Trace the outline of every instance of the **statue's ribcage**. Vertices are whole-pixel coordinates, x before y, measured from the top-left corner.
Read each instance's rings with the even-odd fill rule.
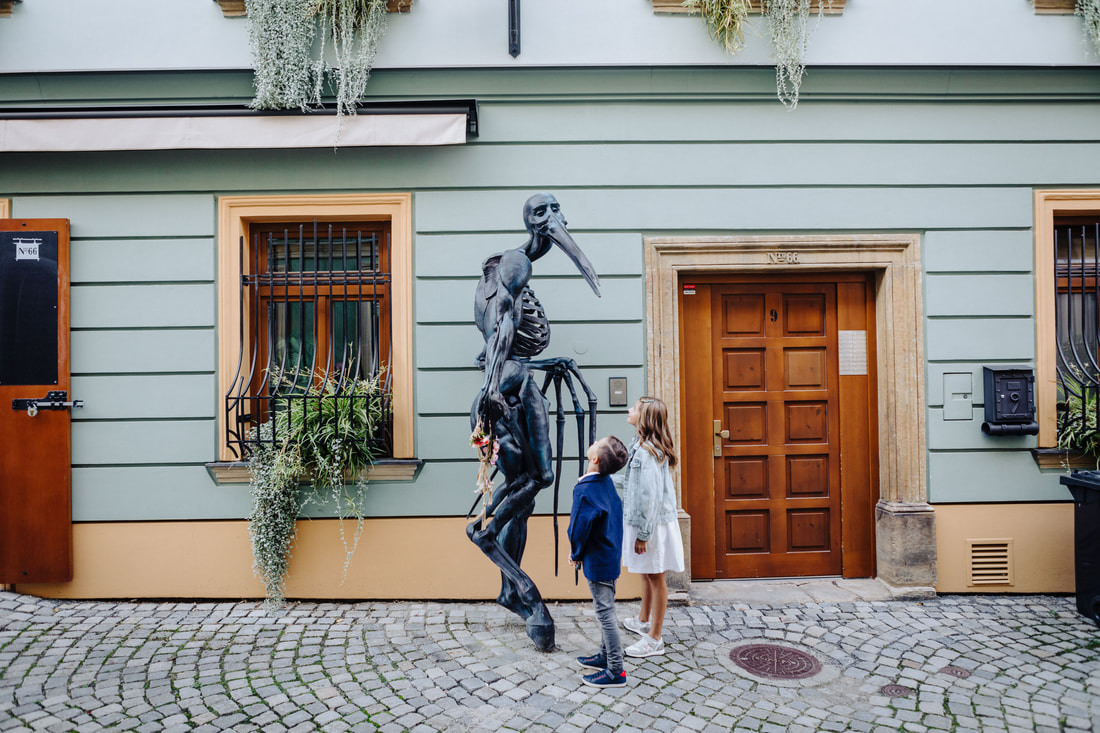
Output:
[[[531,289],[525,286],[521,296],[521,319],[513,343],[512,354],[517,357],[528,358],[536,356],[546,349],[550,340],[550,326],[543,307]]]

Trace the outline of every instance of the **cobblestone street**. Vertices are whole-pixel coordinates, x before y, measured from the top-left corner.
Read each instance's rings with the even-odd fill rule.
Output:
[[[677,606],[669,609],[665,632],[667,654],[627,663],[628,685],[624,689],[596,690],[583,686],[574,657],[598,648],[598,627],[587,603],[554,604],[558,649],[550,654],[534,651],[518,619],[489,603],[291,603],[282,611],[268,611],[261,602],[54,602],[2,591],[0,595],[0,730],[88,731],[111,728],[145,731],[177,730],[590,731],[621,730],[698,731],[982,730],[987,731],[1100,730],[1100,632],[1076,612],[1072,596],[948,596],[925,601]],[[819,671],[801,679],[776,679],[747,672],[729,654],[751,641],[804,652],[819,663]],[[619,615],[637,611],[637,603],[623,603]]]

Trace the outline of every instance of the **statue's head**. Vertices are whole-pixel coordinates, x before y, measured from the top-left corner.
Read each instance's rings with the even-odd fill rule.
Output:
[[[527,250],[528,257],[533,261],[545,254],[553,244],[558,246],[573,262],[597,295],[600,296],[599,279],[592,265],[566,228],[567,223],[561,211],[560,205],[554,196],[548,193],[539,193],[529,197],[524,206],[523,213],[525,226],[531,237]]]

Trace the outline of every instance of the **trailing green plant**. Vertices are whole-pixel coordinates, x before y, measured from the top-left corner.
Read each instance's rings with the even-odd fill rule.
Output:
[[[381,39],[385,31],[387,14],[385,0],[246,0],[254,75],[255,94],[251,107],[259,109],[305,109],[320,105],[327,83],[335,87],[337,115],[355,114],[357,105],[364,93]],[[337,63],[330,67],[325,60],[326,50],[330,45]],[[318,30],[320,35],[316,58],[313,53]]]
[[[749,0],[686,0],[682,3],[683,7],[698,11],[712,38],[722,44],[727,53],[734,54],[744,47],[744,29],[750,9]]]
[[[1100,56],[1100,0],[1076,0],[1076,6],[1075,13],[1082,18],[1084,24],[1087,37],[1091,41],[1093,50]]]
[[[362,503],[366,488],[366,470],[384,451],[382,438],[387,428],[389,399],[384,389],[381,375],[369,380],[357,380],[339,389],[340,380],[321,375],[317,382],[302,390],[282,381],[289,389],[271,400],[272,416],[250,433],[253,446],[249,462],[252,508],[248,519],[255,571],[263,581],[269,603],[277,608],[283,603],[287,569],[296,531],[296,519],[307,504],[331,505],[339,520],[338,527],[345,554],[343,573],[345,578],[363,530]],[[353,516],[357,523],[350,542],[344,531],[344,520]],[[299,484],[304,478],[308,483],[304,491]]]
[[[1087,385],[1080,374],[1062,374],[1062,381],[1059,385],[1059,407],[1057,441],[1059,450],[1082,452],[1100,462],[1100,435],[1098,421],[1098,410],[1100,410],[1100,390],[1096,387]]]
[[[789,111],[797,107],[802,79],[805,69],[805,59],[810,30],[809,26],[810,0],[764,0],[764,13],[770,22],[772,44],[776,59],[777,96]],[[825,5],[830,0],[820,0],[818,19],[822,17]]]

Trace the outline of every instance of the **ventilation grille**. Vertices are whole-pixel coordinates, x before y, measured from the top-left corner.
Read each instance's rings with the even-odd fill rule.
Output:
[[[967,539],[969,566],[969,584],[985,586],[990,585],[1014,585],[1012,539]]]

